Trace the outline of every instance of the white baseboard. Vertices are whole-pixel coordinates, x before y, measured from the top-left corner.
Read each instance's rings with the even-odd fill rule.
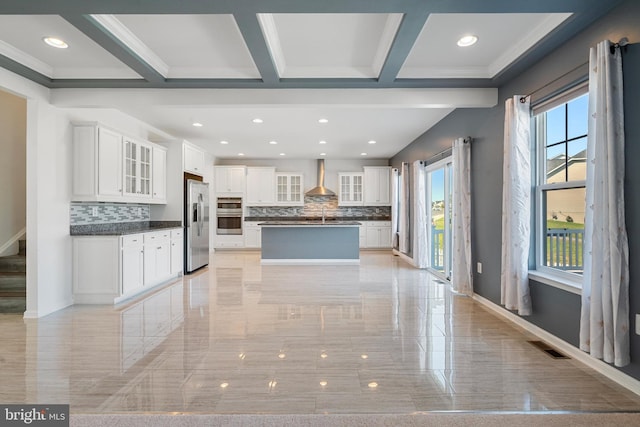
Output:
[[[594,357],[543,329],[527,321],[523,318],[507,310],[500,306],[475,293],[472,298],[496,314],[517,325],[576,360],[583,363],[603,375],[622,386],[635,393],[640,395],[640,381],[626,374],[612,366]]]
[[[393,254],[399,256],[402,260],[415,267],[417,267],[416,266],[413,259],[412,258],[396,249],[393,249]]]

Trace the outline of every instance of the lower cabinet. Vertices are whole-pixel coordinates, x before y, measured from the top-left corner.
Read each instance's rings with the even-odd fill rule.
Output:
[[[362,223],[361,230],[361,247],[368,248],[391,248],[392,244],[391,233],[391,223],[388,221],[367,221]],[[364,239],[364,247],[362,245]]]
[[[183,230],[179,228],[160,231],[119,236],[73,236],[73,294],[75,303],[84,304],[110,304],[117,303],[138,294],[178,276],[182,273],[183,241],[182,242]]]
[[[244,244],[245,248],[261,248],[261,228],[258,222],[245,222],[244,229]]]

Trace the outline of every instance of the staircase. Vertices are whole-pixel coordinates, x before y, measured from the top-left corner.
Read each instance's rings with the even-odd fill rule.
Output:
[[[22,314],[26,309],[26,241],[22,240],[19,243],[19,253],[16,255],[0,257],[0,313],[18,313]]]

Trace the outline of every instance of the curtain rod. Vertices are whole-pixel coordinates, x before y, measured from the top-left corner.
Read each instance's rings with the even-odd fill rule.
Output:
[[[520,97],[520,102],[525,103],[527,99],[536,93],[548,87],[559,80],[565,77],[571,73],[588,64],[590,62],[586,62],[581,64],[567,72],[550,82],[537,89],[526,95]],[[624,48],[626,52],[626,47],[629,43],[628,37],[622,37],[618,42],[611,45],[610,50],[611,54],[614,54],[616,49]]]
[[[450,147],[445,149],[433,155],[429,158],[425,160],[421,160],[420,163],[425,165],[435,158],[444,154],[452,150],[453,146]],[[463,139],[463,143],[466,144],[470,143],[473,141],[473,137],[468,136]]]

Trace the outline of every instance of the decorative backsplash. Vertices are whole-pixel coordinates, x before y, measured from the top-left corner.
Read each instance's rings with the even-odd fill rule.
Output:
[[[324,206],[325,212],[325,216],[329,218],[336,217],[370,217],[384,219],[388,219],[391,214],[391,207],[387,206],[338,206],[338,198],[335,196],[305,196],[304,202],[304,206],[292,207],[248,207],[247,217],[317,217],[322,217],[322,209]]]
[[[139,204],[96,203],[84,202],[72,202],[70,208],[70,225],[104,224],[111,223],[140,222],[150,220],[150,210],[149,205]]]

